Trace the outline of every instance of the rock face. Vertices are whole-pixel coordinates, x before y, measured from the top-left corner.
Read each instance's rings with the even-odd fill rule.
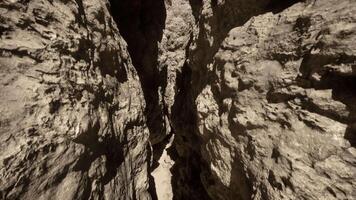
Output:
[[[168,199],[217,200],[344,199],[351,200],[356,198],[356,108],[354,104],[356,97],[356,3],[352,0],[252,0],[60,0],[2,0],[0,7],[0,199]]]
[[[353,101],[355,97],[355,78],[351,69],[355,67],[356,11],[355,6],[350,6],[351,1],[317,1],[311,4],[299,3],[277,14],[269,13],[254,17],[242,26],[231,29],[214,57],[210,68],[206,69],[209,78],[195,100],[197,108],[199,133],[203,143],[201,149],[202,156],[209,165],[210,174],[204,179],[211,180],[205,183],[205,187],[213,199],[293,199],[352,199],[356,197],[355,166],[356,161],[355,140],[353,126],[355,121]]]
[[[147,148],[149,134],[143,113],[145,104],[140,83],[127,51],[126,46],[110,14],[108,2],[91,0],[65,1],[45,1],[41,0],[21,1],[5,1],[0,2],[1,39],[0,44],[0,72],[1,76],[0,127],[0,193],[2,199],[149,199],[147,169]]]

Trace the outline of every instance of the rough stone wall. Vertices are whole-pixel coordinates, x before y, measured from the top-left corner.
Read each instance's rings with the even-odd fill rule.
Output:
[[[355,139],[353,127],[355,122],[353,100],[355,96],[355,81],[353,70],[355,66],[355,18],[356,10],[353,1],[319,1],[298,3],[278,13],[268,13],[253,17],[246,23],[230,30],[210,64],[197,69],[200,73],[196,77],[201,79],[201,73],[206,77],[200,82],[203,86],[195,101],[197,107],[199,138],[204,142],[201,146],[201,155],[208,164],[208,172],[202,177],[205,188],[213,199],[352,199],[356,197],[355,171]]]
[[[356,82],[354,69],[356,65],[356,3],[352,0],[164,0],[17,0],[5,0],[0,3],[0,95],[0,194],[2,199],[190,199],[234,200],[327,199],[356,199],[356,185],[355,112]]]
[[[1,78],[0,95],[0,199],[149,199],[147,172],[147,143],[149,134],[143,113],[145,104],[139,80],[126,49],[126,45],[110,15],[108,2],[104,0],[48,1],[43,0],[15,1],[5,0],[0,2],[0,74]]]

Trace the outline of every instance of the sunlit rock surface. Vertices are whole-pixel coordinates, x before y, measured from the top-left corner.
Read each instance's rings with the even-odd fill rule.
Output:
[[[74,199],[243,200],[356,199],[356,124],[355,108],[356,92],[356,2],[352,0],[167,0],[22,0],[2,0],[0,7],[0,199]]]

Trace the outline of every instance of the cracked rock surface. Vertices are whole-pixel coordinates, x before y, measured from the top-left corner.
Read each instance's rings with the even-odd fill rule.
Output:
[[[145,104],[140,83],[127,51],[126,45],[108,11],[109,2],[89,0],[65,1],[46,1],[42,0],[20,1],[0,1],[0,77],[0,95],[0,199],[149,199],[147,172],[147,141],[149,135],[143,112]]]
[[[355,67],[355,38],[355,7],[350,6],[351,1],[317,1],[311,4],[298,3],[277,14],[269,13],[253,17],[245,25],[231,29],[213,59],[207,81],[195,101],[197,106],[199,134],[203,142],[202,155],[209,164],[210,175],[206,179],[212,179],[212,184],[207,182],[205,187],[214,199],[252,199],[354,199],[356,188],[355,176],[356,168],[354,125],[355,121],[353,100],[355,96],[355,78],[351,69]]]
[[[190,200],[356,200],[356,50],[356,2],[352,0],[91,0],[1,0],[0,8],[0,199],[26,199],[61,199]]]

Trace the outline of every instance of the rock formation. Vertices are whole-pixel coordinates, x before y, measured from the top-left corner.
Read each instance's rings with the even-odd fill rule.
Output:
[[[139,79],[133,66],[124,41],[120,35],[108,9],[108,2],[91,0],[61,1],[30,0],[32,1],[0,1],[1,38],[0,45],[1,95],[0,108],[1,140],[0,195],[2,199],[149,199],[147,169],[147,156],[149,131],[145,123],[144,111],[145,103]]]
[[[351,0],[90,0],[1,0],[0,8],[0,199],[83,199],[168,200],[172,199],[211,200],[334,200],[356,200],[356,71],[356,2]]]

